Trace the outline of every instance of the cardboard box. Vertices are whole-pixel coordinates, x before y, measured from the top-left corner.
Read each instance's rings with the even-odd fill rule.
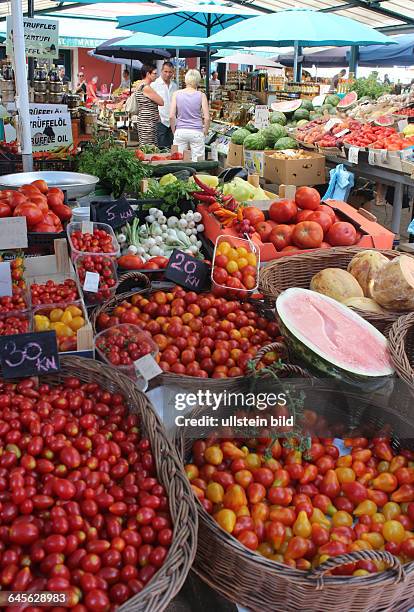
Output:
[[[265,161],[265,151],[248,150],[244,149],[244,166],[246,170],[249,174],[257,174],[261,177],[265,176],[264,175]]]
[[[87,317],[87,310],[83,302],[82,293],[77,279],[76,274],[68,253],[68,248],[66,239],[58,239],[54,241],[55,249],[55,254],[44,256],[25,258],[25,278],[29,286],[33,283],[44,283],[48,280],[52,280],[58,284],[69,278],[73,279],[77,282],[78,290],[82,304],[82,309],[86,316],[86,322],[85,326],[77,331],[77,351],[70,351],[60,354],[65,355],[71,355],[94,358],[93,333],[92,327]]]
[[[325,156],[311,151],[308,152],[309,158],[297,159],[281,159],[270,157],[275,151],[266,151],[265,155],[264,172],[263,177],[273,183],[299,186],[323,184],[326,183],[325,166]]]
[[[233,144],[235,143],[230,142],[227,155],[226,167],[244,166],[244,150],[243,145]]]
[[[377,223],[375,216],[362,209],[360,213],[347,203],[334,200],[323,203],[327,204],[333,208],[338,217],[343,221],[347,221],[353,224],[357,231],[361,232],[361,237],[359,241],[355,246],[366,248],[392,249],[394,237],[392,232]],[[236,232],[231,228],[222,228],[220,223],[214,215],[208,212],[205,206],[199,205],[197,209],[202,214],[202,222],[205,227],[204,233],[207,238],[214,244],[219,235],[237,236]],[[277,252],[272,243],[263,243],[260,239],[259,235],[256,233],[251,236],[252,241],[256,244],[260,250],[260,256],[261,262],[268,262],[289,255],[289,253]],[[296,187],[290,185],[282,186],[279,193],[279,197],[290,197]],[[267,211],[266,208],[264,211],[266,216]],[[311,252],[309,250],[300,252]],[[269,207],[271,200],[268,200]]]

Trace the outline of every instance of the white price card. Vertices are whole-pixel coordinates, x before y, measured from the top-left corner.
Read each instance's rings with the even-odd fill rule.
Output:
[[[84,283],[83,286],[83,290],[87,292],[96,293],[98,292],[100,277],[99,273],[87,271],[85,277]]]
[[[86,233],[93,234],[93,222],[89,221],[83,221],[82,224],[81,230],[84,235]]]
[[[348,161],[349,161],[354,164],[356,164],[358,163],[359,153],[359,148],[357,147],[350,147],[348,153]]]
[[[312,99],[312,103],[314,107],[319,107],[323,105],[327,94],[321,94],[317,96],[316,96]]]
[[[269,124],[269,109],[267,105],[255,105],[254,126],[255,128],[260,129],[267,127]]]
[[[379,159],[381,163],[385,163],[386,159],[387,161],[388,151],[385,149],[380,149],[378,153],[379,153]]]
[[[12,296],[12,282],[10,262],[6,261],[0,263],[0,297],[7,296]]]
[[[414,151],[412,147],[411,147],[401,150],[401,158],[405,160],[410,158],[413,154],[413,150]]]
[[[333,126],[339,123],[343,123],[341,122],[343,121],[337,118],[332,118],[328,120],[324,126],[324,132],[327,132],[331,130]]]
[[[336,134],[335,133],[336,138],[340,138],[346,134],[350,132],[350,130],[349,129],[345,129],[340,132]]]
[[[369,149],[368,152],[368,163],[372,165],[375,165],[376,163],[376,153],[375,149]]]
[[[6,217],[0,219],[0,250],[24,248],[27,248],[28,244],[26,217]]]
[[[408,125],[408,121],[407,119],[403,119],[399,121],[398,122],[398,131],[401,132],[405,129],[404,128]]]
[[[144,379],[148,381],[157,376],[163,372],[151,354],[147,354],[142,357],[134,362],[135,369]]]

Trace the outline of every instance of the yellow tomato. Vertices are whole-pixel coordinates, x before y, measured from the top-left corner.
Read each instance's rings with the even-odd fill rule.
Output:
[[[50,327],[50,323],[49,318],[43,315],[35,315],[34,318],[35,327],[35,331],[45,331],[49,329]]]
[[[361,537],[361,539],[362,539],[370,543],[373,548],[377,550],[384,546],[385,542],[383,537],[380,533],[376,532],[370,532],[368,533],[363,533]]]
[[[395,502],[388,502],[383,506],[382,511],[382,513],[385,517],[387,521],[394,519],[401,513],[401,509],[399,505]]]
[[[229,260],[233,260],[236,261],[238,260],[239,256],[236,249],[234,248],[230,248],[226,255],[227,256]]]
[[[63,323],[67,325],[72,321],[72,314],[67,310],[65,310],[60,320]]]
[[[261,460],[259,455],[255,453],[249,453],[246,457],[245,459],[246,463],[249,468],[259,468],[261,465]]]
[[[248,255],[248,252],[246,248],[244,247],[239,247],[236,249],[239,257],[244,258]]]
[[[247,256],[247,258],[249,265],[255,266],[257,265],[257,261],[256,256],[254,253],[248,253]]]
[[[365,515],[373,516],[377,511],[377,506],[373,501],[369,500],[363,500],[365,501],[359,503],[357,507],[353,510],[353,514],[356,516],[360,516]]]
[[[82,328],[85,324],[85,319],[81,316],[76,316],[69,322],[69,326],[73,331],[77,331],[77,330]]]
[[[348,512],[344,511],[338,511],[332,515],[332,523],[334,527],[346,526],[351,527],[353,523],[353,519],[352,517]]]
[[[58,337],[62,337],[75,335],[72,329],[67,325],[61,322],[52,322],[50,326],[50,328],[56,331],[57,338]]]
[[[229,533],[232,533],[236,522],[236,514],[232,510],[228,509],[222,509],[214,516],[220,526]]]
[[[71,312],[69,313],[73,316],[72,317],[80,316],[84,316],[83,315],[82,309],[77,306],[72,304],[73,305],[66,306],[65,311]]]
[[[207,499],[214,503],[220,503],[223,501],[224,493],[224,489],[221,484],[214,482],[212,482],[208,484],[206,494]]]
[[[232,274],[238,270],[238,265],[236,261],[235,260],[231,260],[227,263],[226,268],[226,269],[229,274]]]
[[[352,575],[356,577],[361,576],[365,576],[370,574],[370,572],[366,570],[362,569],[357,569],[359,570],[355,570]]]
[[[208,447],[205,451],[204,457],[207,462],[213,465],[219,465],[222,463],[223,459],[223,454],[221,449],[218,445],[215,445]]]
[[[400,543],[404,541],[405,537],[405,530],[403,526],[399,521],[395,520],[387,520],[383,526],[383,535],[385,539],[389,542]]]
[[[223,240],[217,247],[217,253],[220,254],[227,255],[231,248],[231,246],[228,242],[224,241]]]
[[[61,319],[64,313],[64,311],[60,308],[54,308],[56,309],[52,309],[49,315],[50,321],[55,322],[59,322]]]
[[[247,266],[248,265],[248,261],[246,257],[240,257],[237,262],[238,268],[240,270]]]

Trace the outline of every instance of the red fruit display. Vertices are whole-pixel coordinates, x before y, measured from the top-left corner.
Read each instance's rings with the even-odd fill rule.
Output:
[[[317,210],[320,204],[321,198],[319,192],[315,188],[304,186],[297,188],[295,195],[295,200],[296,204],[300,209],[311,210]]]
[[[300,248],[316,248],[320,247],[324,237],[321,225],[313,221],[305,221],[299,223],[296,225],[292,234],[292,242]]]
[[[55,283],[52,279],[43,284],[33,283],[30,287],[32,305],[51,304],[56,304],[64,302],[70,302],[79,298],[76,282],[72,279],[67,279],[61,283]]]
[[[103,253],[112,254],[117,251],[117,247],[114,246],[113,239],[110,233],[107,232],[103,229],[95,228],[92,234],[88,233],[89,232],[83,233],[79,230],[73,231],[70,235],[70,239],[74,250],[87,253]]]
[[[99,273],[99,284],[97,292],[84,291],[86,300],[91,303],[99,303],[109,299],[112,295],[115,289],[117,281],[116,272],[112,257],[101,255],[81,255],[76,259],[75,266],[78,277],[81,284],[83,286],[87,272]]]
[[[95,346],[110,364],[116,366],[127,366],[132,365],[135,361],[148,354],[155,356],[158,351],[157,346],[152,340],[150,335],[143,332],[138,326],[129,324],[123,324],[106,330],[99,334],[95,341]]]
[[[281,224],[294,222],[297,214],[297,206],[293,200],[284,199],[273,202],[270,206],[269,211],[269,218],[277,223]]]
[[[292,235],[295,228],[295,226],[293,225],[280,224],[273,228],[271,232],[269,240],[275,247],[277,251],[280,251],[291,244]]]
[[[329,229],[326,237],[328,242],[333,246],[350,246],[354,245],[357,241],[357,234],[356,230],[353,225],[347,222],[336,222]]]

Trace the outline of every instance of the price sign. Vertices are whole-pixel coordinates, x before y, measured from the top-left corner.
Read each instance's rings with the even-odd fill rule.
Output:
[[[410,158],[413,154],[413,149],[414,148],[411,147],[401,150],[401,158],[405,160]]]
[[[0,219],[0,250],[24,248],[27,248],[28,244],[26,217],[6,217]]]
[[[15,378],[25,376],[34,376],[56,372],[60,369],[58,349],[55,331],[46,331],[44,332],[38,332],[12,335],[8,336],[0,337],[0,357],[3,377],[7,378]]]
[[[269,124],[269,108],[265,105],[256,105],[255,107],[254,126],[258,129],[266,128]]]
[[[368,163],[372,165],[375,165],[376,163],[376,151],[373,149],[369,149],[368,154]]]
[[[159,366],[151,354],[147,354],[142,357],[134,362],[135,369],[144,379],[148,381],[162,373],[163,371]]]
[[[356,164],[358,163],[359,153],[359,148],[357,147],[350,147],[348,153],[348,161],[349,161],[354,164]]]
[[[121,198],[115,201],[101,205],[97,209],[97,221],[108,224],[114,229],[120,228],[135,217],[135,213],[128,201],[123,195]]]
[[[336,118],[332,118],[328,120],[324,126],[324,132],[327,132],[331,130],[333,126],[339,123],[342,123],[342,121]]]
[[[7,296],[12,296],[12,282],[10,262],[8,261],[0,263],[0,297]]]
[[[379,150],[379,158],[381,163],[384,163],[387,159],[388,152],[386,149],[383,149]]]
[[[335,133],[336,138],[340,138],[346,134],[350,132],[350,130],[349,129],[345,129],[340,132],[336,134]]]
[[[189,290],[200,292],[204,290],[210,275],[210,266],[203,262],[179,250],[174,249],[170,257],[168,265],[164,273],[165,278],[174,282]]]
[[[398,122],[398,131],[401,132],[405,129],[404,128],[408,125],[408,121],[407,119],[403,119],[399,121]]]
[[[87,271],[85,275],[85,278],[83,286],[83,291],[88,292],[97,293],[99,287],[100,277],[99,273]]]

